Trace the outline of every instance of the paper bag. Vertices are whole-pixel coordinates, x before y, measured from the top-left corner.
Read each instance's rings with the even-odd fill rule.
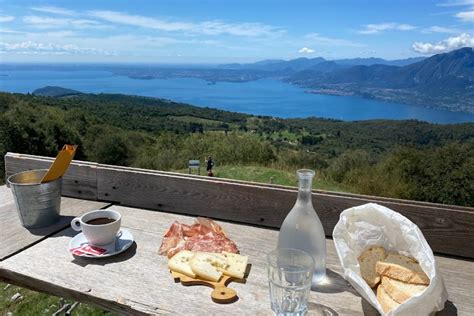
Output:
[[[448,296],[441,276],[436,266],[435,259],[432,251],[419,228],[412,222],[401,214],[381,205],[370,203],[348,209],[342,212],[333,232],[333,237],[337,253],[344,271],[345,278],[358,292],[365,299],[383,315],[426,315],[443,309]],[[430,284],[424,292],[411,298],[387,314],[384,313],[373,291],[361,276],[358,260],[359,255],[369,246],[381,246],[390,251],[413,257],[418,260],[422,268],[430,279]]]

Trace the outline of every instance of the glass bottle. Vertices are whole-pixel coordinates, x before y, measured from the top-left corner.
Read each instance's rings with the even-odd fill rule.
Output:
[[[324,230],[320,220],[312,204],[312,180],[315,174],[314,170],[302,169],[297,171],[299,182],[298,196],[295,204],[285,219],[281,227],[278,238],[278,248],[293,248],[305,251],[311,255],[315,262],[315,269],[312,281],[313,285],[323,280],[326,274],[326,240]]]

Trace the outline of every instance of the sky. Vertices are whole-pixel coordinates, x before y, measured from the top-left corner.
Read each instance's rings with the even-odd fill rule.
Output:
[[[364,57],[379,57],[387,59],[401,59],[446,52],[465,46],[474,47],[474,0],[391,0],[302,1],[264,0],[216,0],[212,1],[190,0],[114,0],[46,1],[0,0],[0,62],[62,62],[179,63],[194,64],[207,63],[252,62],[265,59],[289,59],[301,57],[313,58],[320,56],[329,59]]]

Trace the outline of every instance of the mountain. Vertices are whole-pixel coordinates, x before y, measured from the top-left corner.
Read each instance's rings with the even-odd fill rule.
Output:
[[[319,63],[305,70],[310,71],[322,73],[328,73],[347,68],[350,66],[339,64],[333,61],[326,61]]]
[[[342,65],[362,65],[369,66],[377,64],[389,65],[394,66],[404,66],[415,63],[421,61],[425,59],[425,57],[417,57],[405,59],[393,60],[387,60],[380,58],[369,57],[371,58],[360,58],[346,59],[334,60],[335,63]]]
[[[301,71],[312,67],[321,63],[325,61],[325,59],[321,57],[317,57],[312,59],[304,58],[299,58],[287,61],[272,63],[265,65],[265,70],[270,71],[279,71],[288,69],[294,71]]]
[[[33,95],[52,97],[60,97],[76,95],[82,94],[83,93],[75,90],[60,87],[56,86],[45,86],[47,87],[40,88],[33,91]]]
[[[248,64],[234,64],[220,65],[219,68],[224,69],[242,69],[261,70],[271,72],[282,72],[280,71],[292,72],[301,71],[312,67],[320,63],[325,61],[325,59],[321,57],[311,58],[313,59],[303,58],[299,58],[286,61],[284,60],[265,60],[254,63]]]
[[[448,53],[435,55],[421,62],[400,68],[398,72],[399,77],[395,79],[401,84],[405,83],[410,86],[429,86],[437,90],[439,89],[452,88],[473,89],[474,79],[474,48],[466,47]]]
[[[322,75],[331,73],[340,70],[349,68],[352,66],[344,65],[340,65],[333,61],[326,61],[320,63],[305,70],[295,73],[290,76],[290,82],[297,84],[306,84],[311,81],[312,78],[318,78]]]
[[[248,69],[268,71],[281,71],[285,70],[289,72],[294,71],[315,70],[314,67],[321,63],[328,62],[332,63],[332,68],[336,69],[335,64],[343,66],[338,69],[350,66],[361,65],[369,66],[377,64],[396,66],[403,66],[422,61],[426,57],[419,57],[396,60],[388,60],[373,57],[367,58],[340,59],[338,60],[328,61],[321,57],[317,57],[315,58],[300,58],[289,60],[270,59],[248,64],[242,64],[236,63],[219,65],[218,68],[223,69],[229,69],[236,70]],[[328,64],[322,66],[323,72],[328,72],[323,70],[329,66]]]
[[[268,60],[264,60],[253,63],[247,64],[234,63],[218,65],[218,68],[225,69],[231,69],[235,70],[244,69],[254,69],[266,66],[266,65],[278,63],[285,62],[285,60],[279,59],[266,59]]]
[[[422,61],[426,59],[426,57],[413,57],[411,58],[395,60],[390,60],[386,61],[385,65],[400,66],[404,66],[416,63]]]
[[[418,62],[401,67],[378,64],[369,66],[360,65],[345,68],[325,73],[317,70],[308,70],[294,74],[287,79],[289,82],[311,88],[313,93],[351,94],[380,99],[415,104],[445,108],[450,110],[474,112],[474,49],[466,47],[447,53],[435,55]]]

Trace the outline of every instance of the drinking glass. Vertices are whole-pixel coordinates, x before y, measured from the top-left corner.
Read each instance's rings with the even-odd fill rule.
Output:
[[[267,254],[268,272],[271,308],[278,315],[286,316],[295,315],[304,315],[307,309],[312,277],[314,269],[314,261],[311,255],[303,251],[290,248],[281,248],[274,250]]]

